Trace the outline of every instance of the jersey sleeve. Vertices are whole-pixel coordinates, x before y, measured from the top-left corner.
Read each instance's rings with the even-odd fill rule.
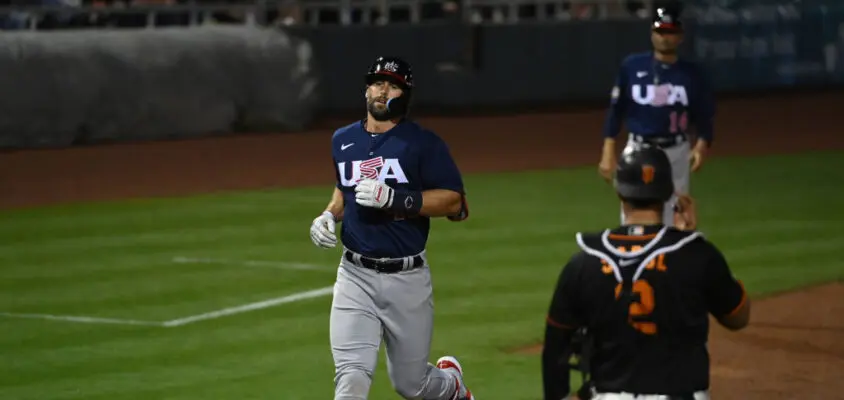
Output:
[[[333,133],[330,143],[332,167],[335,173],[335,188],[342,190],[343,188],[341,184],[340,171],[338,170],[338,166],[336,149],[336,145],[337,137],[340,131],[338,130]]]
[[[622,121],[627,104],[627,96],[628,78],[627,63],[626,60],[620,66],[613,86],[610,95],[610,104],[605,119],[603,131],[604,138],[615,138],[618,134],[621,128]]]
[[[710,246],[711,253],[707,260],[705,281],[706,283],[706,297],[708,308],[711,314],[717,317],[728,315],[739,308],[746,300],[746,293],[742,283],[733,276],[725,258],[714,246]]]
[[[695,71],[694,96],[692,101],[691,114],[691,121],[695,127],[695,131],[698,137],[705,140],[711,145],[714,139],[714,118],[716,110],[714,93],[714,89],[707,73],[702,68],[697,67]]]
[[[464,186],[461,174],[452,156],[449,148],[443,140],[434,136],[422,155],[420,165],[421,178],[423,190],[436,189],[446,189],[455,191],[464,194]]]
[[[581,251],[573,256],[564,267],[559,276],[548,312],[547,317],[547,324],[562,329],[575,329],[583,325],[582,313],[577,300],[578,296],[578,272],[585,257]]]
[[[332,161],[333,163],[332,167],[335,173],[335,187],[342,190],[343,188],[341,184],[340,173],[338,169],[338,164],[336,159],[332,155]]]

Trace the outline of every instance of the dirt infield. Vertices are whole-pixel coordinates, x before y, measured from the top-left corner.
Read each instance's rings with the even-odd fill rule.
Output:
[[[737,333],[730,332],[720,327],[713,327],[710,348],[712,356],[712,386],[714,399],[841,399],[844,392],[844,341],[844,286],[840,282],[822,286],[764,299],[753,304],[752,324],[744,331]]]
[[[0,208],[15,208],[76,201],[179,195],[214,191],[322,184],[330,185],[334,178],[329,151],[331,128],[296,134],[257,135],[178,141],[124,144],[55,150],[20,151],[0,153]],[[781,398],[834,399],[844,394],[844,318],[844,285],[836,284],[754,302],[753,327],[739,333],[725,332],[721,327],[714,327],[711,347],[713,358],[713,391],[716,399],[776,399]],[[425,117],[418,120],[446,138],[463,172],[491,172],[593,165],[598,161],[603,110],[476,118]],[[711,155],[755,155],[844,148],[836,113],[844,99],[841,93],[819,94],[719,101],[715,146]],[[332,127],[351,122],[342,120]]]

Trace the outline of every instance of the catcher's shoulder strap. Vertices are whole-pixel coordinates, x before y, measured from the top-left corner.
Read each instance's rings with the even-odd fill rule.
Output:
[[[668,227],[663,227],[653,238],[634,251],[623,251],[610,241],[611,230],[606,230],[599,234],[585,234],[578,232],[576,238],[578,245],[582,251],[591,256],[601,259],[604,265],[609,266],[618,282],[624,282],[623,275],[631,276],[630,281],[636,281],[648,265],[659,255],[675,251],[701,237],[702,233],[695,231],[683,231]],[[635,265],[635,272],[631,275],[620,273],[625,269]]]

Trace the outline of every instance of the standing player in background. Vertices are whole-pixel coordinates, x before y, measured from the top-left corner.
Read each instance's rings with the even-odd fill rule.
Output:
[[[570,396],[568,356],[571,352],[573,335],[584,328],[590,340],[588,367],[590,398],[596,400],[652,399],[657,400],[707,400],[709,396],[710,361],[707,346],[710,314],[726,329],[738,330],[748,326],[750,315],[750,304],[742,283],[735,278],[721,252],[699,232],[666,226],[662,220],[665,203],[674,193],[671,165],[664,151],[645,145],[623,155],[616,171],[614,185],[626,217],[619,227],[603,231],[576,235],[579,251],[572,256],[560,274],[547,315],[542,363],[544,390],[544,400],[559,400]],[[694,223],[678,212],[676,225],[687,223],[693,229]]]
[[[428,362],[433,330],[433,299],[431,275],[425,252],[432,217],[446,217],[453,221],[461,221],[469,216],[461,174],[444,141],[434,133],[405,118],[414,85],[411,66],[402,59],[381,57],[376,60],[365,77],[367,118],[336,130],[332,139],[332,152],[337,180],[331,200],[323,213],[313,220],[310,231],[312,241],[317,247],[332,248],[337,244],[335,224],[342,220],[341,238],[344,247],[337,275],[330,317],[330,340],[335,366],[335,400],[367,400],[382,338],[385,342],[388,374],[395,390],[405,399],[448,400],[474,400],[463,382],[462,366],[451,356],[441,357],[434,366]]]
[[[635,54],[627,57],[622,63],[611,94],[611,103],[606,118],[603,133],[604,141],[602,155],[599,165],[599,172],[607,181],[611,180],[616,164],[616,140],[623,121],[629,133],[624,152],[628,152],[645,143],[662,148],[667,154],[672,164],[674,185],[678,194],[689,194],[689,174],[699,169],[713,140],[713,120],[715,112],[714,95],[708,79],[698,65],[678,57],[678,49],[683,39],[683,27],[675,10],[665,7],[657,8],[650,35],[655,51]],[[665,208],[663,219],[670,225],[672,218],[672,206],[676,200],[676,196],[670,199]],[[687,130],[691,122],[696,129],[697,142],[692,149]]]

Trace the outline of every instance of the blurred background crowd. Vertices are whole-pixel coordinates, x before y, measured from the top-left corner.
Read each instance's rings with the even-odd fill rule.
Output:
[[[363,23],[370,24],[403,23],[422,20],[460,20],[478,23],[504,23],[508,21],[546,19],[554,20],[624,18],[634,17],[647,18],[655,0],[575,0],[527,2],[514,6],[510,3],[495,1],[473,1],[468,10],[460,0],[415,0],[419,7],[410,7],[410,1],[376,0],[367,2],[367,6],[354,7],[344,15],[339,4],[349,1],[332,0],[1,0],[0,5],[0,28],[7,30],[36,30],[92,28],[129,28],[167,26],[182,26],[202,24],[238,24],[287,25],[308,24],[313,25]],[[413,8],[418,10],[418,15],[413,15]]]

